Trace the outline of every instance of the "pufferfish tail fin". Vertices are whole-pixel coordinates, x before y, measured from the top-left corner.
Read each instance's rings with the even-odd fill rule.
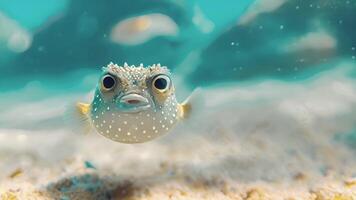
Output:
[[[90,104],[78,102],[68,107],[65,116],[66,122],[69,124],[72,131],[76,133],[87,134],[91,132],[92,128],[89,115],[90,111]]]
[[[201,88],[196,88],[191,94],[184,102],[179,105],[179,117],[180,119],[184,119],[193,118],[203,111],[205,106],[205,102],[203,97],[202,90]]]

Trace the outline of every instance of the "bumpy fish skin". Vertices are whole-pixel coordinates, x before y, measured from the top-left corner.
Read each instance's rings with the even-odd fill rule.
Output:
[[[170,78],[170,74],[167,68],[156,65],[145,67],[141,65],[138,67],[125,65],[121,66],[110,63],[103,71],[102,77],[108,74],[116,78],[116,87],[109,91],[104,90],[102,86],[102,78],[100,79],[96,89],[94,98],[90,106],[90,110],[89,115],[91,123],[98,133],[114,141],[125,143],[142,143],[156,138],[169,132],[179,120],[182,115],[180,107],[176,99],[173,86],[172,81],[169,81],[169,87],[166,91],[162,92],[154,88],[152,84],[153,79],[158,76],[165,76]],[[147,104],[143,107],[138,107],[137,112],[134,107],[129,113],[120,103],[124,96],[129,94],[133,94],[147,99]]]

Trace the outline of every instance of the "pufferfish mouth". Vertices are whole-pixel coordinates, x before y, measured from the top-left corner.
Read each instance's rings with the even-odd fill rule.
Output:
[[[123,96],[119,99],[119,106],[123,112],[130,112],[128,113],[139,112],[145,110],[146,110],[151,107],[149,100],[141,95],[134,93],[130,93],[132,94],[127,94]]]

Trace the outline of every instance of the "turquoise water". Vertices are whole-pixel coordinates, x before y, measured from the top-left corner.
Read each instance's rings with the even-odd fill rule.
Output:
[[[355,197],[356,159],[356,0],[52,0],[0,0],[0,199],[28,199],[35,195],[32,199],[137,199],[203,199],[209,197],[213,199],[248,199],[256,197],[275,199],[338,199]],[[150,66],[159,63],[172,71],[171,78],[163,78],[155,90],[152,83],[133,91],[143,95],[127,93],[119,98],[122,88],[132,88],[120,85],[125,79],[116,79],[115,89],[99,87],[96,104],[87,110],[91,115],[81,115],[75,107],[78,102],[92,103],[95,88],[101,83],[102,68],[111,63]],[[178,103],[182,103],[198,87],[186,109],[188,115],[182,120],[180,108],[173,98],[168,99],[159,87],[172,91],[163,83],[172,82]],[[141,79],[138,83],[149,83],[150,79]],[[143,142],[128,145],[120,142]]]
[[[168,66],[173,72],[181,89],[181,99],[197,86],[205,88],[223,87],[230,85],[241,87],[277,81],[279,85],[287,86],[291,84],[303,87],[325,75],[329,77],[345,69],[341,79],[351,82],[355,79],[356,53],[356,0],[269,0],[263,1],[243,0],[205,1],[201,0],[183,1],[176,0],[154,1],[135,0],[131,1],[120,1],[108,0],[99,2],[92,0],[38,0],[27,2],[16,0],[0,0],[0,74],[1,108],[3,112],[0,124],[3,128],[41,128],[44,122],[52,125],[53,115],[41,115],[36,112],[19,119],[22,123],[8,119],[8,113],[21,113],[26,111],[14,109],[19,105],[54,99],[51,103],[61,105],[87,94],[95,87],[101,68],[110,62],[149,65],[157,63]],[[143,20],[139,20],[118,32],[114,32],[114,27],[131,17],[146,16]],[[32,123],[33,117],[39,117],[38,124]],[[160,14],[157,19],[150,14]],[[354,141],[354,136],[348,136],[349,140]],[[355,142],[346,142],[354,146]],[[124,30],[131,30],[128,35]]]

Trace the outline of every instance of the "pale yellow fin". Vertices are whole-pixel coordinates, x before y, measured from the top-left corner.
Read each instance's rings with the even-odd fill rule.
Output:
[[[190,118],[197,113],[199,113],[196,111],[202,111],[204,108],[204,100],[202,94],[202,92],[200,88],[196,88],[192,93],[183,103],[179,104],[178,109],[178,115],[180,119],[186,119]]]
[[[90,132],[92,128],[90,120],[90,104],[77,102],[74,106],[70,106],[67,110],[65,118],[67,123],[70,127],[69,127],[73,132],[78,133],[82,133],[86,134]]]
[[[179,114],[179,118],[182,119],[187,119],[189,116],[191,112],[192,106],[189,102],[185,102],[181,104],[180,103],[178,108],[179,112],[178,110]]]
[[[79,112],[83,115],[88,115],[90,110],[90,104],[78,102],[76,106]]]

